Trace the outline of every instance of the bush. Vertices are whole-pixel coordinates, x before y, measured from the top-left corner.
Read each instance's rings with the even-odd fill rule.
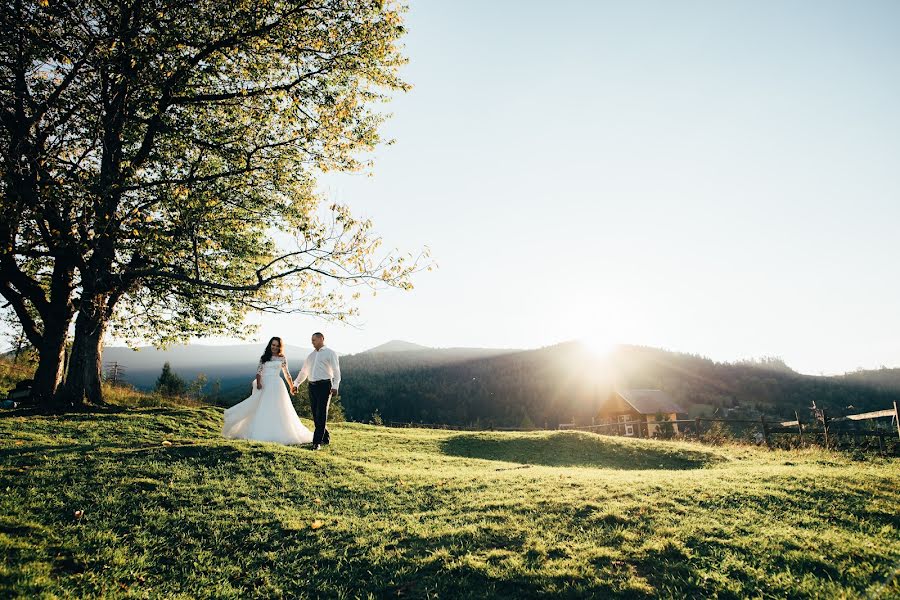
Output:
[[[339,396],[336,396],[332,398],[329,408],[328,417],[328,422],[342,422],[346,421],[344,409]]]
[[[702,432],[699,437],[703,442],[716,445],[720,445],[735,442],[735,437],[733,433],[726,423],[715,421],[707,430]]]

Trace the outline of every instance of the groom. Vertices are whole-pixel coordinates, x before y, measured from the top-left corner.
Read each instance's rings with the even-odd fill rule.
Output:
[[[315,426],[312,449],[319,450],[322,444],[330,444],[330,434],[326,427],[327,416],[331,396],[337,395],[341,377],[338,356],[334,351],[326,347],[323,333],[317,332],[312,335],[311,340],[314,350],[305,360],[304,364],[294,381],[292,393],[296,393],[298,385],[308,378],[309,382],[309,393],[313,419]]]

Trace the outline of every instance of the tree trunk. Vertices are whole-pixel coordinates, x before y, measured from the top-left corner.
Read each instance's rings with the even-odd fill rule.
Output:
[[[35,402],[41,406],[48,407],[56,402],[65,371],[65,353],[68,334],[74,310],[70,299],[74,270],[69,260],[58,260],[54,267],[50,285],[50,296],[48,302],[39,297],[29,299],[32,303],[40,305],[40,319],[44,330],[40,333],[33,328],[27,336],[38,352],[38,366],[35,373],[32,391]],[[23,322],[23,333],[27,333]],[[33,327],[33,320],[28,322]]]
[[[53,402],[63,377],[65,348],[69,319],[63,319],[62,321],[52,322],[46,322],[41,343],[37,349],[39,354],[39,361],[34,377],[32,392],[35,401],[38,405],[47,406]]]
[[[105,306],[106,298],[99,296],[92,299],[84,298],[76,320],[75,337],[63,394],[64,401],[73,406],[83,406],[86,401],[96,405],[104,404],[101,387],[102,371],[102,356],[103,340],[107,324]]]

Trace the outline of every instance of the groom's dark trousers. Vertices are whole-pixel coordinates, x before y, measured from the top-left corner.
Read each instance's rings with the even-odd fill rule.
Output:
[[[313,419],[315,428],[314,433],[313,444],[328,444],[330,441],[330,435],[326,427],[327,417],[329,407],[332,384],[331,380],[321,380],[309,382],[309,394]]]

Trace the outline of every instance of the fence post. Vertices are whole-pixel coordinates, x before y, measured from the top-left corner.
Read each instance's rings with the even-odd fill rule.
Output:
[[[700,439],[700,418],[696,416],[695,421],[695,432],[698,442]]]
[[[773,449],[770,441],[769,430],[764,416],[760,417],[764,437],[766,444],[769,449]]]
[[[798,424],[799,438],[800,445],[802,445],[803,439],[803,430],[802,423],[800,419],[798,411],[793,411],[795,412],[795,416]]]
[[[825,409],[823,409],[822,412],[823,426],[824,432],[825,448],[828,449],[829,447],[828,420],[827,414]]]
[[[895,413],[894,417],[898,432],[898,437],[900,437],[900,409],[898,409],[898,402],[894,400],[893,404],[894,408],[894,413]]]

